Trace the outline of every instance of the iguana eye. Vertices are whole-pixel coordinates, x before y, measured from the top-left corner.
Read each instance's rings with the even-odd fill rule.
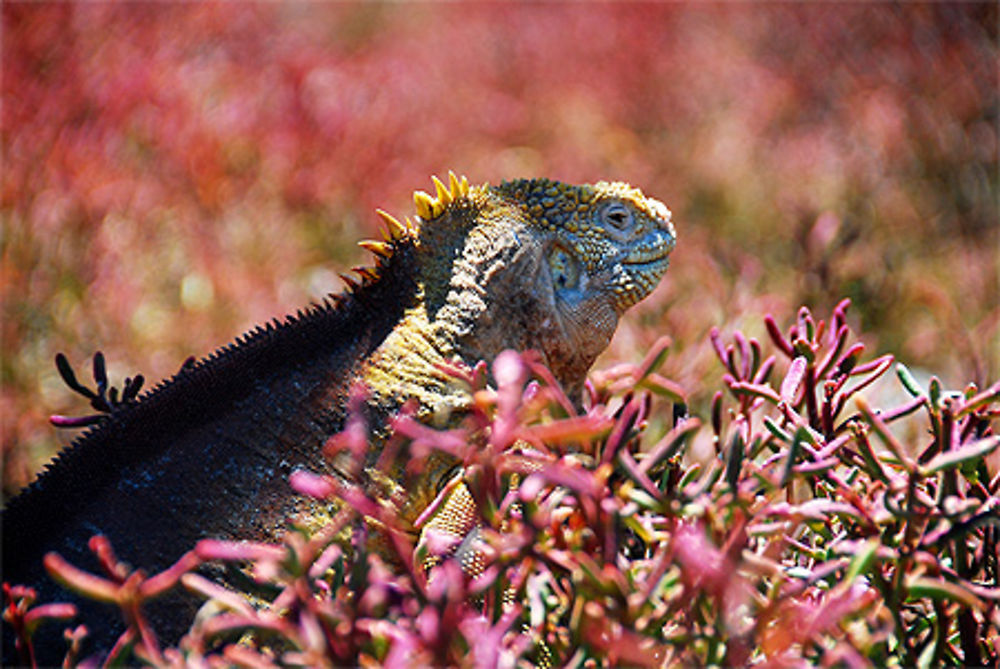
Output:
[[[612,203],[605,207],[601,214],[602,222],[618,230],[623,231],[631,227],[633,220],[632,211],[620,203]]]
[[[579,280],[579,270],[576,260],[563,248],[559,246],[555,246],[549,254],[548,261],[550,271],[554,285],[559,290],[576,288]]]

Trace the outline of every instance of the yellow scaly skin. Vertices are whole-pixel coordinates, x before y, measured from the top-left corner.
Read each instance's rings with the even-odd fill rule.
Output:
[[[653,291],[665,272],[677,238],[666,206],[622,182],[575,186],[545,179],[522,180],[472,187],[450,173],[449,186],[434,178],[436,196],[419,191],[414,196],[418,218],[401,223],[383,211],[389,243],[361,242],[378,255],[391,257],[393,243],[413,242],[417,268],[419,299],[365,364],[360,376],[372,395],[372,402],[388,414],[410,398],[418,400],[421,419],[439,426],[446,426],[472,401],[464,386],[442,371],[442,364],[456,360],[472,365],[480,359],[491,361],[504,349],[536,350],[572,399],[579,401],[587,370],[611,340],[621,314]],[[421,547],[431,531],[453,537],[455,547],[475,529],[478,513],[467,488],[454,485],[439,508],[420,524]],[[419,480],[406,484],[402,519],[412,523],[439,493],[455,470],[455,462],[437,455]],[[478,551],[461,550],[466,571],[477,572]],[[441,559],[433,557],[425,567]]]
[[[667,207],[625,184],[601,182],[593,185],[573,186],[543,179],[506,182],[495,188],[487,185],[463,189],[454,178],[451,191],[440,184],[437,199],[419,190],[415,196],[419,217],[417,223],[399,224],[400,235],[415,239],[421,299],[369,360],[362,380],[383,399],[417,397],[424,409],[443,412],[468,400],[455,395],[447,376],[436,369],[440,363],[457,358],[465,361],[490,360],[503,349],[536,349],[570,395],[578,398],[587,370],[612,337],[620,315],[651,292],[665,272],[676,238]]]

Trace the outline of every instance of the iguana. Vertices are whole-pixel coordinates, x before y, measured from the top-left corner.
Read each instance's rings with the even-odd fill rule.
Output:
[[[53,550],[82,568],[100,571],[86,544],[91,534],[107,535],[122,559],[151,573],[167,567],[201,538],[273,539],[280,535],[285,518],[303,502],[286,483],[293,469],[331,470],[320,451],[326,439],[343,428],[350,389],[359,382],[368,387],[368,409],[377,426],[413,397],[423,421],[444,421],[472,401],[462,385],[442,369],[442,363],[492,361],[503,349],[536,350],[570,396],[580,398],[586,372],[610,341],[622,313],[652,291],[665,273],[676,236],[666,206],[621,182],[574,186],[546,179],[514,180],[495,186],[474,186],[450,173],[448,186],[434,177],[435,194],[415,192],[416,219],[399,220],[378,209],[385,226],[383,240],[359,242],[376,256],[374,267],[357,270],[360,277],[343,294],[252,331],[129,402],[121,403],[68,447],[3,510],[3,581],[36,587],[40,601],[75,601],[91,631],[91,652],[106,653],[123,628],[116,611],[75,597],[52,583],[42,569],[42,555]],[[191,606],[180,593],[149,605],[152,624],[167,642],[176,641],[189,625]],[[36,636],[41,663],[59,662],[65,645],[56,629],[42,627]],[[5,659],[13,659],[9,629],[4,636]],[[423,487],[435,491],[443,482],[426,480]]]

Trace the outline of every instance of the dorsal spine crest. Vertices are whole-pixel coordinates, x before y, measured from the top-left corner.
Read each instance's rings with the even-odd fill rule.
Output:
[[[414,203],[417,215],[416,222],[407,216],[401,221],[396,217],[382,209],[375,210],[383,223],[381,230],[382,240],[368,239],[359,241],[358,245],[376,255],[376,268],[354,268],[354,272],[360,275],[363,284],[377,279],[381,265],[391,259],[401,244],[408,242],[418,242],[421,223],[439,218],[451,207],[457,203],[468,199],[471,189],[467,178],[457,176],[454,171],[448,170],[448,185],[436,176],[431,177],[435,190],[435,196],[421,190],[414,191]],[[355,278],[340,274],[350,292],[355,291],[359,284]]]
[[[448,187],[436,176],[432,176],[432,182],[435,188],[436,195],[433,196],[426,192],[421,190],[414,191],[414,202],[417,214],[422,221],[428,221],[440,217],[454,201],[468,197],[470,189],[467,178],[463,176],[459,178],[453,171],[449,171],[448,176]]]

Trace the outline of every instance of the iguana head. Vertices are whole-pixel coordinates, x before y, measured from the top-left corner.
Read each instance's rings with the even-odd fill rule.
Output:
[[[538,237],[545,238],[550,248],[545,259],[556,300],[562,312],[568,315],[574,306],[600,295],[619,315],[649,294],[656,286],[665,272],[676,240],[670,212],[661,202],[645,196],[639,190],[621,182],[601,182],[577,186],[543,179],[504,182],[496,191],[521,203]]]
[[[610,341],[621,315],[655,288],[666,271],[676,237],[667,207],[626,184],[605,182],[575,186],[545,179],[509,181],[497,186],[472,186],[451,174],[449,187],[435,178],[436,196],[419,191],[415,195],[418,221],[401,223],[384,213],[392,237],[413,246],[420,275],[421,305],[412,322],[424,333],[420,339],[436,347],[443,357],[459,357],[471,365],[480,359],[491,360],[504,349],[537,350],[568,392],[578,395],[589,367]]]
[[[524,213],[527,233],[534,239],[520,276],[531,277],[536,299],[528,310],[537,317],[528,328],[534,339],[530,347],[539,350],[562,383],[574,394],[582,387],[584,376],[596,357],[608,346],[620,315],[654,290],[665,272],[677,238],[665,205],[623,182],[571,185],[544,179],[504,182],[495,191],[502,199],[513,202]]]

